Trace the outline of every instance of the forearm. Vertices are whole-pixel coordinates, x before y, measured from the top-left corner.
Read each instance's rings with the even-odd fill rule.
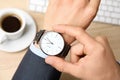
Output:
[[[64,0],[66,1],[62,0],[50,0],[47,11],[45,15],[44,23],[43,25],[44,29],[49,30],[53,30],[52,27],[57,25],[60,24],[69,25],[83,28],[85,30],[90,24],[94,18],[98,10],[100,2],[100,0],[92,1],[94,0]],[[66,42],[70,43],[74,41],[74,38],[72,38],[69,36],[65,34],[63,34],[64,38]]]

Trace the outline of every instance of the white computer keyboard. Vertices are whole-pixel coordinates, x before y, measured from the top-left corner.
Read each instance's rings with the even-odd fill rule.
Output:
[[[97,15],[95,19],[93,20],[95,21],[107,23],[120,25],[120,0],[101,0],[101,2],[99,10]],[[32,11],[38,12],[42,12],[45,13],[47,8],[47,6],[49,2],[49,0],[29,0],[29,9]]]
[[[46,0],[29,0],[29,9],[32,11],[38,12],[42,12],[45,13],[48,5],[48,2],[50,1]]]
[[[97,15],[95,19],[93,20],[96,21],[107,23],[120,25],[120,0],[101,0],[101,2],[99,10]]]

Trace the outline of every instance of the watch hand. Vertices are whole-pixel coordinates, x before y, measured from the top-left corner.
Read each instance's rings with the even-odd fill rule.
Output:
[[[54,43],[52,42],[47,38],[48,41],[52,44]]]
[[[50,43],[41,43],[44,44],[52,44]]]
[[[47,43],[43,43],[43,44],[51,44],[50,40],[48,38],[43,39],[47,41]],[[46,39],[47,39],[47,40]]]

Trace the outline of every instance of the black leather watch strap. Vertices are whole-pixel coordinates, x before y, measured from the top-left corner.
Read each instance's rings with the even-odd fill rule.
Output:
[[[63,50],[58,56],[62,57],[66,57],[71,47],[70,45],[65,42],[65,45]]]
[[[34,41],[38,41],[36,42],[38,43],[42,35],[44,34],[45,30],[40,30],[36,35],[36,36],[34,40]]]

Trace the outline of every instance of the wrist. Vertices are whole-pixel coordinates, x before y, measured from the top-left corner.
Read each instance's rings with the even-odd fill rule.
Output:
[[[63,36],[65,41],[69,44],[71,44],[75,39],[72,37],[68,35],[64,34],[61,35]],[[54,31],[52,27],[48,26],[43,27],[44,30],[50,31]],[[50,25],[53,26],[55,25]]]
[[[45,58],[47,57],[47,55],[43,53],[39,47],[39,45],[37,43],[36,45],[34,41],[32,44],[31,42],[30,49],[34,54],[35,54],[40,57]]]
[[[41,50],[44,54],[53,56],[54,55],[62,57],[65,57],[69,51],[69,50],[71,46],[64,41],[63,37],[60,33],[52,31],[40,30],[36,35],[36,37],[35,37],[33,45],[37,48]]]
[[[37,48],[39,48],[39,46],[37,42],[36,41],[32,44]]]

